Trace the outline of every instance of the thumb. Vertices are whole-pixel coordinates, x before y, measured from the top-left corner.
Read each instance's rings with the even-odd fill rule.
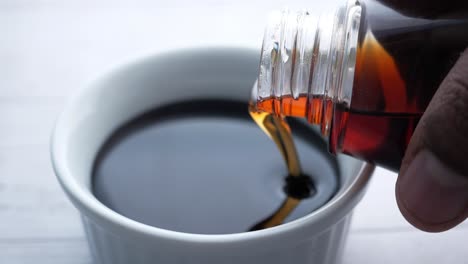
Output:
[[[438,232],[448,230],[465,220],[468,216],[468,48],[460,57],[437,91],[421,119],[412,137],[403,160],[396,186],[397,203],[404,217],[412,224],[419,229],[431,232]]]

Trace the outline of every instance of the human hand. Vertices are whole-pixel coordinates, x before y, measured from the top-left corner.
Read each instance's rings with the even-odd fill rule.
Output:
[[[396,195],[399,208],[405,218],[412,224],[420,229],[431,232],[438,232],[448,230],[465,220],[468,216],[468,80],[468,48],[460,57],[458,61],[440,86],[422,117],[412,137],[403,160],[396,186]]]
[[[397,203],[403,216],[413,225],[419,229],[431,232],[441,232],[452,228],[465,220],[468,216],[468,49],[462,53],[457,62],[440,86],[422,117],[412,137],[403,160],[396,186]],[[385,4],[405,14],[424,17],[435,17],[465,10],[468,11],[468,1],[432,0],[379,0]]]

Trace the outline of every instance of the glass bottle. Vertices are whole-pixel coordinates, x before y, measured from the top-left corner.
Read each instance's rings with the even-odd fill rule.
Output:
[[[406,15],[374,1],[349,1],[336,9],[335,14],[325,14],[317,18],[303,11],[295,13],[284,11],[272,14],[264,35],[258,80],[253,90],[253,98],[259,111],[264,111],[284,116],[305,117],[310,123],[320,125],[322,134],[328,138],[330,153],[341,152],[397,171],[416,125],[438,87],[463,50],[468,46],[468,16],[461,15],[441,18],[420,18]]]

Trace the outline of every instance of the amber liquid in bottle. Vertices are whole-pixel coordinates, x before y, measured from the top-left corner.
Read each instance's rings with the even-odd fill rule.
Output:
[[[378,3],[368,1],[363,4],[362,22],[355,70],[355,74],[351,104],[349,108],[336,104],[330,140],[330,149],[335,149],[347,154],[371,161],[393,170],[398,170],[405,152],[415,128],[421,116],[441,83],[464,49],[468,47],[468,17],[448,19],[424,19],[405,16]]]
[[[372,1],[362,3],[362,17],[359,35],[352,95],[350,105],[335,103],[334,110],[324,114],[333,116],[330,132],[329,148],[331,152],[340,152],[372,162],[395,171],[399,169],[404,154],[416,126],[435,92],[464,49],[468,47],[468,16],[459,16],[455,18],[435,19],[426,19],[410,17]],[[297,99],[286,97],[265,99],[257,103],[259,110],[275,112],[274,107],[285,106],[283,110],[286,115],[307,117],[311,123],[318,123],[314,119],[324,109],[323,105],[333,102],[323,102],[323,98],[310,98],[305,93]],[[322,103],[313,101],[322,99]]]

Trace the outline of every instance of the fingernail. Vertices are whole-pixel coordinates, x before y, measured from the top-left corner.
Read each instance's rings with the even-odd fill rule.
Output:
[[[399,178],[397,184],[397,193],[399,205],[407,218],[410,222],[418,227],[424,226],[430,229],[430,226],[444,225],[461,217],[466,217],[465,212],[468,205],[468,178],[454,171],[443,163],[430,151],[424,150],[417,154],[404,173]]]

